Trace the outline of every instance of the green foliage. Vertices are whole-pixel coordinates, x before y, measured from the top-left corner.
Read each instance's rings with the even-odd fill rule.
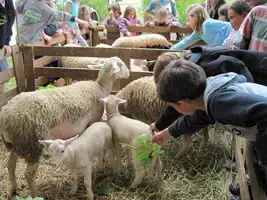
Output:
[[[48,85],[44,87],[45,86],[39,86],[40,91],[41,90],[46,89],[55,88],[55,86],[51,84],[48,84]]]
[[[156,156],[158,156],[164,153],[164,152],[160,147],[160,146],[154,143],[151,144],[148,137],[150,133],[145,133],[138,136],[138,142],[142,151],[139,151],[137,155],[136,154],[136,159],[141,160],[141,163],[146,166],[150,164],[152,162],[152,158]]]
[[[44,198],[42,197],[34,197],[36,198],[28,197],[20,197],[16,196],[15,199],[16,200],[44,200]]]

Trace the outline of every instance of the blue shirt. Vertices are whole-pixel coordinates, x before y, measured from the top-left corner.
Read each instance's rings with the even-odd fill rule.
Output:
[[[199,31],[195,31],[190,34],[192,35],[190,35],[173,46],[170,48],[173,50],[183,50],[203,39],[205,43],[209,45],[222,45],[224,41],[230,34],[233,30],[232,26],[229,22],[225,22],[213,19],[208,19],[206,20],[205,20],[202,26],[203,34]]]
[[[72,0],[68,0],[66,3],[66,5],[69,4],[71,4],[71,8],[70,13],[71,15],[76,17],[76,18],[78,17],[78,13],[80,5],[80,2],[73,2]],[[68,26],[72,28],[74,27],[74,22],[70,21],[68,21]]]
[[[171,4],[170,7],[171,5],[171,9],[170,13],[173,14],[173,15],[178,13],[175,2],[171,0],[152,0],[147,7],[147,9],[151,12],[155,11],[156,14],[158,10],[162,7],[166,6],[167,4]]]

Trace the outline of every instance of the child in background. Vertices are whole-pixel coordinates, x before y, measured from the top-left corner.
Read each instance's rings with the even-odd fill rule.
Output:
[[[219,14],[218,20],[223,21],[230,22],[230,20],[228,16],[228,12],[229,4],[227,3],[223,4],[218,10],[218,16]]]
[[[190,6],[189,6],[187,10],[187,19],[188,23],[193,30],[193,32],[187,37],[173,46],[173,47],[170,48],[173,50],[182,50],[186,49],[197,42],[203,39],[205,43],[209,45],[222,45],[223,41],[228,37],[233,30],[233,29],[230,23],[212,19],[210,19],[208,14],[204,7],[199,4],[194,4]]]
[[[215,19],[219,19],[219,15],[218,11],[221,6],[226,3],[225,0],[208,0],[208,11],[210,18]]]
[[[85,5],[81,5],[79,9],[78,16],[81,19],[87,21],[91,21],[90,12],[89,7]],[[88,28],[82,25],[79,25],[79,28],[82,35],[87,32],[88,29],[86,29]],[[89,38],[89,34],[85,34],[84,37],[85,40],[88,40]]]
[[[167,28],[169,31],[170,29],[171,28],[173,24],[172,23],[172,19],[170,18],[167,10],[163,8],[162,8],[160,9],[159,9],[157,13],[155,18],[151,21],[146,22],[145,25],[146,26],[152,27],[157,26],[163,26]],[[162,33],[160,34],[164,36],[165,38],[166,36],[166,39],[170,40],[170,33]]]
[[[109,13],[109,15],[105,20],[103,26],[106,27],[112,26],[113,27],[119,27],[119,24],[122,23],[123,19],[121,16],[121,12],[120,5],[118,3],[114,3],[110,5],[108,9]],[[112,32],[107,33],[106,30],[104,33],[106,34],[108,39],[116,39],[120,37],[120,32]]]
[[[85,26],[89,26],[89,23],[83,20],[81,20],[67,13],[55,10],[50,7],[43,1],[19,0],[21,1],[16,1],[16,7],[20,15],[22,20],[20,26],[20,38],[21,44],[22,44],[39,41],[41,38],[41,34],[43,31],[46,25],[51,24],[53,24],[64,21],[70,21],[85,25]]]
[[[120,32],[124,35],[122,36],[135,36],[138,34],[135,32],[129,32],[128,30],[128,26],[131,25],[141,25],[141,23],[139,19],[137,19],[136,12],[135,8],[131,6],[127,6],[124,13],[123,19],[119,25]]]

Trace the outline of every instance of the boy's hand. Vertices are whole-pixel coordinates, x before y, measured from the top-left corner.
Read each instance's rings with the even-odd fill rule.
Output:
[[[173,25],[171,22],[167,27],[168,31],[171,31],[171,29]]]
[[[151,124],[150,125],[150,130],[158,132],[159,131],[156,127],[155,124],[157,123],[155,122]]]
[[[155,23],[154,22],[150,22],[149,21],[148,26],[153,27],[155,26]]]
[[[12,52],[12,50],[10,46],[5,45],[4,47],[5,51],[5,56],[7,57],[11,56]]]
[[[153,136],[152,137],[152,143],[156,143],[160,145],[163,145],[167,140],[169,135],[168,128],[164,129],[163,131],[159,132],[158,132]]]
[[[132,33],[130,32],[126,32],[126,36],[131,37],[132,35]]]
[[[110,18],[113,18],[114,14],[113,10],[110,10],[109,13]]]

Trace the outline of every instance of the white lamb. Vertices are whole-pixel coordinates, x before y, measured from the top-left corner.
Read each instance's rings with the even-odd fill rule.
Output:
[[[42,151],[42,147],[37,140],[52,139],[67,139],[83,132],[88,125],[100,120],[104,109],[103,104],[98,100],[109,95],[112,89],[114,81],[120,78],[129,78],[129,71],[123,61],[117,57],[111,57],[100,70],[96,81],[81,81],[68,86],[30,92],[23,92],[11,99],[6,105],[1,108],[0,117],[0,133],[7,148],[10,152],[7,166],[11,183],[10,195],[13,195],[17,189],[17,185],[15,173],[17,158],[20,157],[26,159],[27,167],[25,173],[25,177],[28,183],[32,196],[37,196],[35,177],[38,168],[40,155]]]
[[[77,190],[78,186],[78,172],[83,170],[84,179],[84,183],[86,188],[87,194],[87,200],[93,200],[94,198],[92,187],[92,182],[91,178],[92,170],[92,161],[97,157],[100,170],[104,170],[104,159],[106,152],[113,149],[112,131],[108,124],[104,122],[95,122],[84,131],[83,134],[79,137],[76,136],[67,140],[59,140],[61,139],[53,140],[39,140],[40,143],[48,147],[49,152],[51,152],[51,156],[52,162],[58,166],[63,162],[68,168],[72,173],[74,181],[70,191],[71,194],[75,194]]]
[[[126,100],[120,99],[113,95],[109,95],[109,96],[101,99],[102,102],[104,102],[107,116],[107,122],[111,128],[113,132],[113,136],[115,148],[116,160],[116,166],[119,171],[121,168],[121,150],[120,143],[126,144],[132,146],[132,155],[134,163],[135,169],[135,176],[134,180],[129,188],[133,188],[140,184],[145,174],[145,169],[140,160],[137,159],[136,156],[139,152],[143,150],[140,146],[138,140],[138,136],[142,134],[148,134],[148,140],[151,141],[152,137],[152,133],[150,129],[149,125],[137,120],[128,118],[120,114],[118,110],[118,105],[121,104],[126,103]],[[152,173],[156,164],[156,171],[155,180],[161,178],[161,174],[163,165],[158,155],[152,158],[152,163],[150,167],[150,173]]]

